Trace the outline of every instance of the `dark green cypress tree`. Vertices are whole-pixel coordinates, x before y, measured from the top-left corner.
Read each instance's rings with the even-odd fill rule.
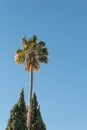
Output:
[[[31,130],[46,130],[46,129],[45,125],[41,116],[40,110],[40,106],[38,106],[37,98],[35,92],[32,98],[32,106],[31,119]]]
[[[9,118],[6,130],[27,130],[26,125],[26,107],[24,99],[24,91],[22,88],[22,91],[21,91],[19,99],[17,104],[14,105],[10,112],[10,118]]]
[[[24,91],[23,88],[20,94],[20,97],[18,102],[19,110],[19,117],[20,123],[20,127],[18,128],[21,128],[17,130],[26,130],[26,119],[27,121],[26,114],[27,114],[26,111],[26,107],[24,99]]]

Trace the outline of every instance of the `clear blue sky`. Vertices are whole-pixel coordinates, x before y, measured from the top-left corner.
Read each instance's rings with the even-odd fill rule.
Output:
[[[42,40],[46,42],[46,46],[49,51],[49,63],[46,65],[41,65],[40,71],[34,74],[34,90],[37,94],[38,101],[41,107],[42,116],[48,130],[87,130],[87,1],[85,0],[26,0],[0,0],[0,130],[5,130],[9,116],[10,110],[14,104],[18,101],[20,91],[24,86],[26,105],[28,100],[29,86],[29,74],[24,71],[24,65],[16,65],[14,61],[14,54],[16,49],[21,48],[21,40],[25,35],[27,38],[35,34],[38,36],[39,40]]]

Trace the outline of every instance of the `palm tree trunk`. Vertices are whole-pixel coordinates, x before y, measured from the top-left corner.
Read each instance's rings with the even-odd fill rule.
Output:
[[[30,67],[30,86],[29,97],[30,95],[29,99],[28,108],[27,121],[27,126],[28,130],[30,130],[31,118],[31,108],[32,102],[32,98],[33,84],[33,73],[32,64]]]

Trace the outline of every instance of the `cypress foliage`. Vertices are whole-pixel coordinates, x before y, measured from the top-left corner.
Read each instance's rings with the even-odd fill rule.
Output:
[[[26,125],[26,107],[24,99],[24,91],[23,88],[20,94],[19,100],[18,101],[13,107],[10,112],[10,118],[9,118],[6,130],[27,130]]]
[[[38,104],[36,95],[35,92],[32,98],[32,106],[31,119],[31,126],[30,130],[46,130],[46,129],[45,125],[41,116],[40,110],[40,106]]]
[[[8,122],[6,130],[27,130],[26,124],[27,122],[27,111],[24,99],[24,91],[23,88],[20,94],[19,100],[18,101],[13,107],[10,112],[10,116]],[[32,104],[31,119],[31,123],[30,130],[46,130],[46,128],[42,118],[40,110],[40,106],[38,104],[36,95],[34,92],[32,99]]]

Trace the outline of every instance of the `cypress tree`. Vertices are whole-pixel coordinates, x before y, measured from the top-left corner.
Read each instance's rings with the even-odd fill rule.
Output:
[[[13,107],[10,112],[10,118],[9,118],[6,130],[27,130],[26,125],[26,107],[24,99],[24,91],[23,88],[20,94],[19,100],[18,101]]]
[[[38,104],[36,95],[35,92],[32,98],[32,105],[31,118],[31,123],[30,130],[46,130],[46,129],[45,125],[41,116],[40,107]]]

